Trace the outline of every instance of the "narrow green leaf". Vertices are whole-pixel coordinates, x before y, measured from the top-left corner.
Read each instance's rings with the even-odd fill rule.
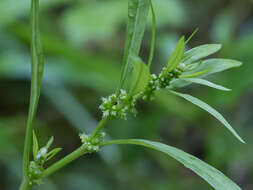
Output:
[[[145,30],[146,22],[148,16],[149,8],[149,1],[145,0],[128,0],[128,20],[127,27],[126,40],[124,53],[122,70],[121,72],[120,83],[117,92],[123,87],[125,81],[128,74],[130,73],[133,62],[132,58],[136,56],[138,56],[142,41],[143,35]]]
[[[203,61],[200,66],[196,68],[197,71],[206,69],[210,69],[210,72],[206,73],[205,76],[216,73],[221,72],[228,69],[241,66],[242,64],[242,62],[236,60],[226,59],[214,58],[212,59],[208,59]]]
[[[211,69],[208,69],[201,71],[189,74],[186,74],[180,75],[180,78],[186,78],[197,77],[205,74],[209,72],[210,70]]]
[[[169,72],[176,68],[180,62],[183,56],[184,52],[185,45],[185,41],[183,40],[185,40],[184,35],[178,42],[176,47],[175,49],[170,56],[169,61],[168,59],[167,71]]]
[[[49,149],[52,144],[54,140],[54,137],[52,136],[47,143],[46,148],[47,149]]]
[[[185,77],[186,76],[190,78],[192,77],[196,77],[195,73],[201,72],[207,70],[209,71],[201,74],[201,78],[205,77],[212,74],[224,71],[231,68],[238,67],[242,65],[242,63],[238,61],[229,59],[220,59],[214,58],[216,59],[208,59],[200,62],[202,63],[200,65],[199,62],[195,63],[197,66],[193,69],[184,73],[181,77]],[[180,80],[178,80],[176,79],[171,82],[171,88],[181,88],[190,84],[192,83]]]
[[[34,130],[33,133],[33,158],[35,159],[39,148],[38,141]]]
[[[132,81],[132,86],[130,91],[131,92],[129,93],[133,95],[138,93],[142,91],[143,91],[148,84],[150,77],[150,73],[149,68],[145,63],[139,62],[135,62],[133,66],[134,66],[133,70]]]
[[[196,28],[187,40],[186,39],[185,45],[188,44],[188,43],[194,36],[198,31],[200,29]]]
[[[226,88],[220,85],[218,85],[204,79],[196,78],[185,78],[181,80],[183,80],[189,82],[203,85],[213,88],[220,90],[226,91],[230,91],[231,89]]]
[[[192,96],[187,94],[180,93],[173,91],[169,91],[173,94],[183,98],[188,101],[192,103],[201,108],[209,113],[222,123],[237,139],[243,143],[245,143],[244,141],[231,126],[223,116],[213,108],[204,102],[195,97]]]
[[[201,177],[215,189],[218,190],[241,190],[241,188],[221,172],[213,167],[194,156],[174,147],[163,144],[162,143],[145,140],[139,139],[126,139],[122,140],[117,140],[109,141],[104,143],[103,146],[106,146],[116,144],[131,144],[138,145],[153,149],[164,153],[170,156],[181,163],[187,168],[191,170]]]
[[[182,62],[186,64],[186,65],[192,63],[196,62],[197,61],[210,55],[215,53],[221,49],[221,45],[219,44],[206,44],[204,45],[198,46],[185,52],[183,56]]]
[[[52,158],[59,152],[63,149],[61,148],[56,148],[54,149],[48,153],[47,153],[46,157],[46,161],[50,160]]]

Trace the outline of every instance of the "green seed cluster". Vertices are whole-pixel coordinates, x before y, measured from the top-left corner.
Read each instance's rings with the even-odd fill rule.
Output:
[[[103,113],[103,117],[115,118],[119,118],[126,119],[127,113],[130,113],[136,115],[137,112],[135,108],[136,103],[139,96],[140,95],[128,96],[128,95],[126,91],[121,89],[119,95],[113,94],[106,98],[102,98],[102,103],[99,107],[100,109]]]
[[[42,166],[41,166],[37,163],[35,161],[31,161],[29,167],[28,175],[29,179],[29,185],[31,186],[38,185],[42,184],[41,175],[43,171],[44,170]]]
[[[128,95],[126,91],[122,89],[120,91],[119,95],[113,94],[109,96],[106,98],[102,98],[102,103],[99,107],[103,114],[103,117],[107,117],[115,119],[118,118],[126,119],[126,117],[128,113],[136,115],[137,111],[135,107],[138,99],[141,98],[146,101],[149,101],[153,99],[155,91],[165,88],[168,88],[172,80],[178,78],[182,74],[185,69],[185,65],[182,63],[180,63],[179,66],[172,71],[168,72],[166,67],[164,67],[159,75],[152,74],[150,77],[150,80],[147,86],[144,91],[136,95],[132,96]]]
[[[105,138],[105,134],[106,133],[102,132],[100,133],[96,136],[97,137],[92,138],[89,136],[85,134],[81,134],[79,135],[82,143],[83,144],[82,146],[86,151],[90,153],[97,152],[99,151],[101,142],[103,142],[104,136]]]
[[[151,78],[145,90],[142,94],[142,98],[147,101],[150,100],[152,100],[154,98],[154,94],[156,90],[159,90],[164,88],[168,88],[173,78],[174,79],[179,78],[179,77],[183,72],[185,68],[185,65],[181,63],[179,66],[172,71],[170,72],[168,72],[166,67],[163,68],[161,72],[158,76],[154,74],[151,75]]]

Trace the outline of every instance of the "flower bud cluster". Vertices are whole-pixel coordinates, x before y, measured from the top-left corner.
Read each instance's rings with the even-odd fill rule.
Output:
[[[119,118],[126,119],[127,113],[129,113],[136,114],[137,112],[135,108],[136,103],[139,96],[140,95],[128,96],[128,95],[126,91],[121,89],[119,95],[113,94],[106,98],[102,98],[102,103],[99,107],[100,109],[103,113],[103,117],[115,118]]]
[[[168,72],[166,67],[163,68],[161,72],[158,76],[154,74],[151,75],[151,78],[148,85],[145,90],[142,94],[143,99],[146,100],[152,100],[154,97],[154,93],[157,89],[158,90],[165,88],[168,88],[172,79],[174,79],[179,78],[179,77],[183,72],[185,68],[185,65],[182,63],[180,63],[179,66],[172,71],[170,72]]]
[[[82,143],[83,144],[82,146],[86,151],[90,153],[94,152],[98,152],[99,151],[101,142],[103,142],[104,136],[105,138],[105,134],[106,133],[102,132],[100,133],[95,137],[91,138],[91,137],[85,134],[81,134],[79,135]]]
[[[42,166],[41,166],[37,163],[35,161],[31,161],[29,167],[28,173],[29,181],[29,185],[31,186],[38,185],[42,184],[41,175],[43,171],[44,170]]]

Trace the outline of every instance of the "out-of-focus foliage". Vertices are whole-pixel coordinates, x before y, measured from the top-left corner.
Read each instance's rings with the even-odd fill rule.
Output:
[[[106,129],[107,135],[116,138],[147,138],[152,140],[166,142],[198,157],[222,171],[246,190],[253,190],[253,148],[253,127],[253,114],[252,110],[253,82],[252,72],[253,68],[253,5],[251,0],[238,1],[234,0],[193,1],[181,0],[157,0],[153,2],[158,24],[156,51],[152,71],[156,72],[166,65],[168,58],[181,35],[189,36],[195,28],[200,27],[197,34],[187,45],[187,49],[206,43],[222,43],[223,47],[216,57],[236,59],[244,63],[242,67],[227,71],[222,74],[216,74],[211,77],[212,81],[223,84],[233,90],[229,92],[222,92],[195,84],[186,89],[186,93],[193,91],[196,96],[212,105],[227,118],[247,143],[243,146],[214,119],[194,106],[174,96],[161,93],[153,103],[146,105],[139,103],[138,108],[139,113],[137,118],[133,117],[126,122],[119,120],[110,122]],[[55,146],[63,147],[62,151],[48,162],[52,162],[70,152],[79,145],[78,131],[90,132],[102,114],[98,111],[101,96],[107,96],[118,86],[123,52],[127,13],[127,1],[109,0],[42,0],[41,5],[41,32],[46,60],[46,66],[36,128],[37,140],[45,145],[50,136],[55,136]],[[21,160],[28,106],[30,81],[29,18],[30,1],[0,0],[0,7],[0,189],[8,190],[17,189],[21,176]],[[183,168],[176,162],[159,153],[137,147],[122,147],[105,148],[101,154],[86,156],[79,159],[53,176],[37,189],[71,189],[78,190],[84,189],[105,190],[110,189],[129,190],[165,190],[169,189],[182,190],[206,190],[211,188],[191,172]],[[151,34],[151,14],[141,51],[142,58],[147,61]]]

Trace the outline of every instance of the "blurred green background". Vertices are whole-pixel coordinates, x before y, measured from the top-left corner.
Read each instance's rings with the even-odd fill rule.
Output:
[[[219,110],[246,141],[246,145],[239,143],[221,124],[208,114],[191,104],[175,97],[163,94],[149,104],[138,103],[138,117],[131,117],[126,121],[111,121],[105,130],[110,138],[143,138],[163,142],[179,148],[200,158],[222,171],[241,186],[243,190],[253,190],[253,114],[252,110],[253,102],[253,76],[253,0],[214,0],[210,1],[196,0],[154,0],[158,28],[155,60],[152,66],[153,72],[157,72],[166,62],[177,41],[181,35],[189,36],[195,28],[199,26],[199,31],[189,44],[187,48],[206,43],[223,43],[222,51],[215,56],[241,60],[245,65],[208,78],[213,81],[233,89],[231,92],[222,92],[193,84],[184,90],[205,101]],[[36,124],[36,131],[41,145],[45,144],[50,136],[55,136],[55,146],[64,148],[57,159],[69,153],[81,144],[77,134],[82,131],[90,132],[102,116],[98,109],[101,96],[106,96],[113,92],[118,83],[124,43],[127,8],[127,0],[41,0],[41,30],[46,60],[44,79]],[[16,190],[21,180],[21,167],[24,137],[28,109],[30,82],[29,18],[30,0],[0,0],[0,190]],[[200,178],[174,160],[160,153],[134,146],[117,146],[105,149],[99,154],[84,156],[55,174],[42,185],[33,189],[64,190],[82,190],[86,189],[99,190],[208,190],[212,188]],[[151,34],[151,16],[149,20],[141,52],[142,59],[147,60]]]

